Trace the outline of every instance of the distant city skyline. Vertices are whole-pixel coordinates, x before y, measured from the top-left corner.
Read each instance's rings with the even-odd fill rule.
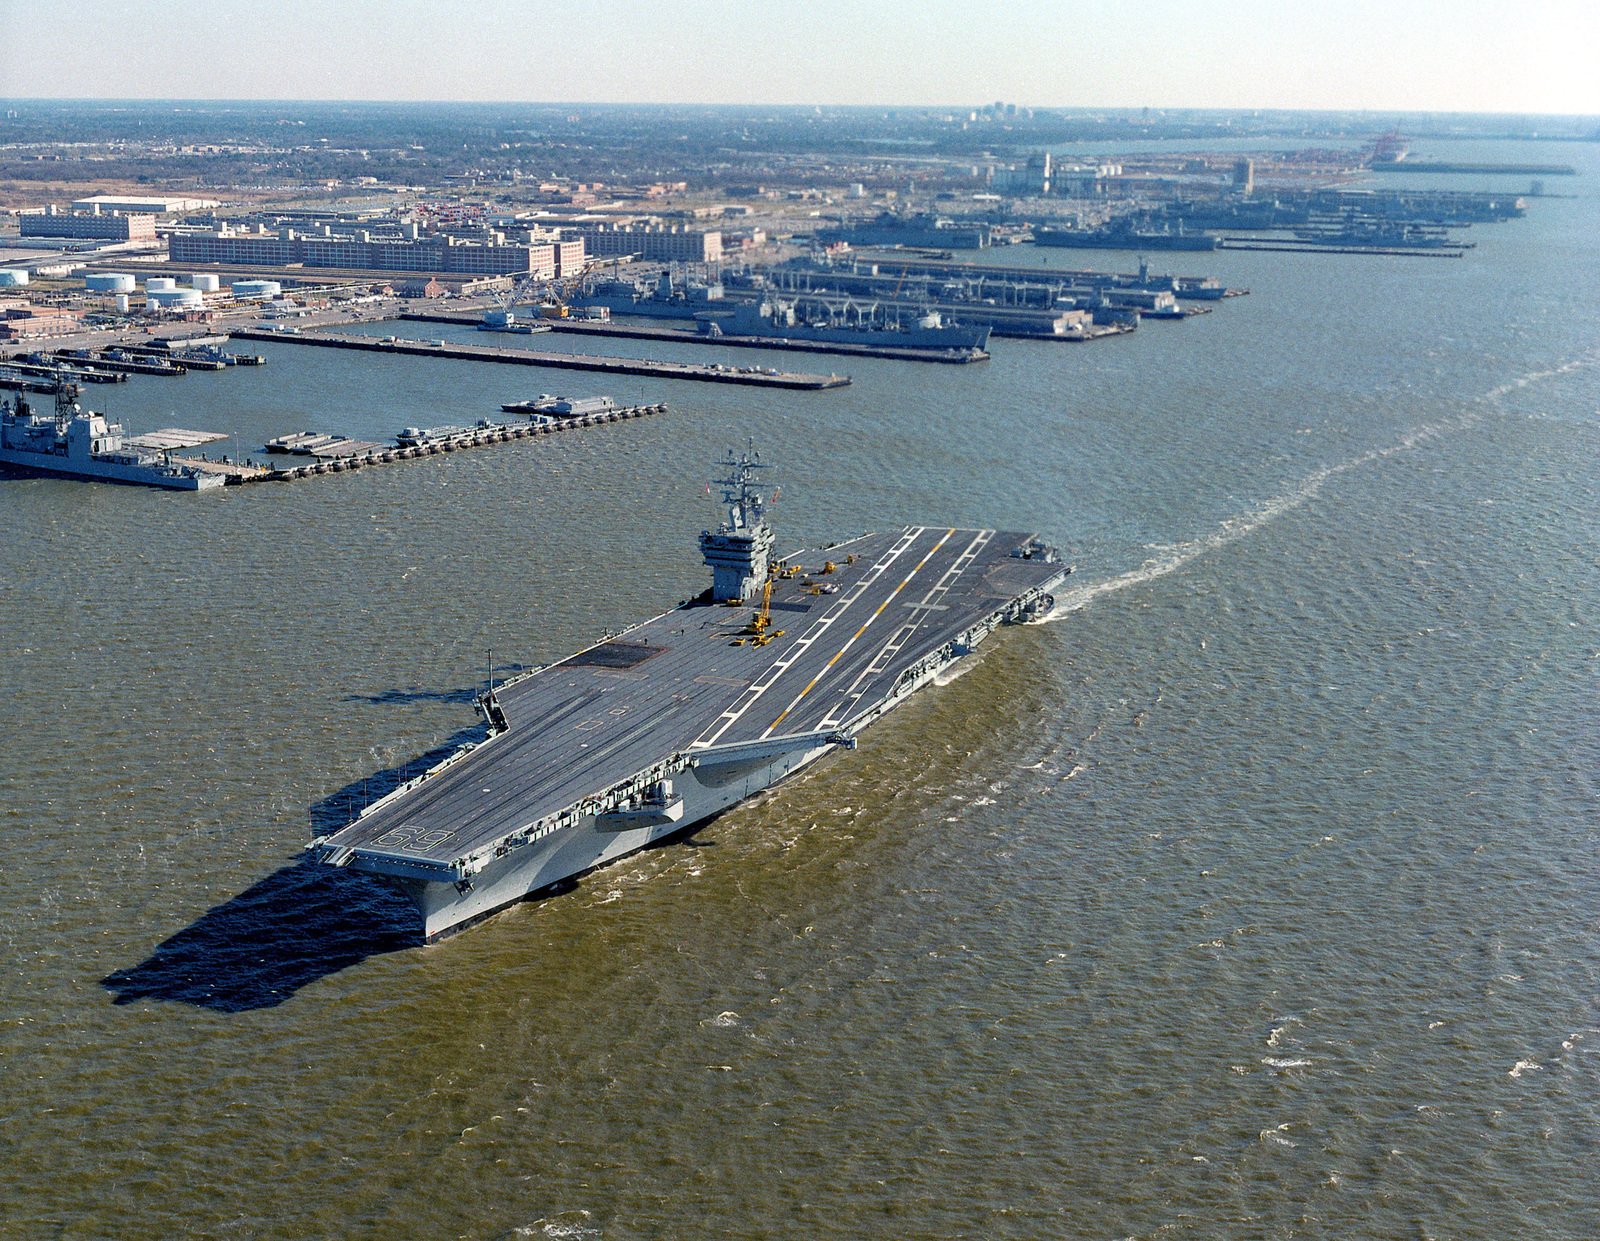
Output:
[[[612,0],[468,6],[441,0],[278,0],[268,3],[101,0],[0,0],[0,94],[7,98],[222,99],[784,104],[974,107],[999,100],[1037,108],[1195,108],[1471,112],[1600,115],[1600,6],[1572,0],[1290,3],[1281,0],[1016,2],[994,7],[942,0],[740,5],[727,0]]]

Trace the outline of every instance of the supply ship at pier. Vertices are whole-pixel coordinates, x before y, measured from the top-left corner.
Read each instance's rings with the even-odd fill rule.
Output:
[[[802,341],[879,346],[977,354],[984,353],[991,331],[989,326],[969,326],[947,323],[938,311],[922,310],[909,325],[895,320],[878,321],[864,314],[853,321],[835,307],[823,305],[816,321],[799,316],[794,302],[769,299],[742,303],[726,318],[704,320],[704,329],[708,334]],[[822,299],[811,299],[814,306],[822,303]]]
[[[1206,232],[1188,230],[1181,221],[1177,227],[1139,227],[1125,221],[1118,221],[1101,229],[1083,229],[1041,226],[1034,229],[1033,238],[1035,245],[1051,247],[1121,249],[1155,251],[1214,251],[1220,247],[1219,240]]]
[[[999,625],[1043,618],[1070,569],[1034,534],[917,525],[858,537],[817,552],[775,559],[756,453],[724,461],[725,521],[700,535],[700,549],[714,583],[702,596],[551,665],[489,687],[479,698],[488,734],[366,808],[355,820],[309,845],[320,862],[378,875],[404,889],[419,908],[423,939],[431,942],[521,899],[692,827],[777,783],[834,749],[854,749],[859,732],[969,653]]]
[[[823,295],[779,297],[764,281],[749,281],[738,298],[728,298],[723,283],[689,282],[680,288],[667,272],[652,286],[617,280],[600,281],[591,292],[574,296],[570,305],[584,311],[604,311],[606,315],[695,320],[701,333],[711,338],[737,337],[975,354],[985,351],[991,330],[988,326],[947,322],[940,312],[927,308],[910,315],[908,307],[875,300],[864,301]]]

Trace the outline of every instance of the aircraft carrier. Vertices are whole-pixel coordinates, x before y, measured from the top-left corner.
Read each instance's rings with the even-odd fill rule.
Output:
[[[344,828],[310,842],[320,862],[379,875],[403,888],[420,909],[423,938],[430,943],[518,900],[689,828],[778,782],[835,748],[855,748],[857,733],[967,654],[999,625],[1042,618],[1054,605],[1052,593],[1071,570],[1033,534],[919,525],[855,538],[816,552],[775,559],[757,453],[724,461],[725,521],[699,538],[714,586],[700,597],[555,663],[489,687],[479,698],[488,734],[371,805]]]

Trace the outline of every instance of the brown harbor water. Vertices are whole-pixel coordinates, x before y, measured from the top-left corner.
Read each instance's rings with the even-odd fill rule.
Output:
[[[0,867],[7,897],[0,993],[0,1235],[11,1237],[1591,1237],[1600,1234],[1600,955],[1596,711],[1600,678],[1600,333],[1594,311],[1600,157],[1529,146],[1522,156],[1580,163],[1582,173],[1457,261],[1272,254],[1173,255],[1168,265],[1252,288],[1206,316],[1083,347],[999,340],[981,367],[849,360],[849,389],[772,393],[267,345],[268,367],[109,388],[112,413],[140,430],[175,424],[235,433],[245,449],[302,426],[382,439],[407,425],[468,422],[544,390],[669,403],[665,416],[320,479],[187,496],[46,480],[1,480]],[[780,544],[796,548],[911,520],[1043,531],[1078,565],[1054,623],[1000,633],[965,674],[920,695],[843,754],[706,827],[431,948],[411,944],[403,905],[355,877],[303,866],[300,846],[415,759],[466,735],[483,676],[546,661],[700,590],[707,465],[750,435],[776,467]],[[1073,253],[1070,264],[1129,268],[1132,256]],[[785,355],[739,352],[737,364],[785,365]]]

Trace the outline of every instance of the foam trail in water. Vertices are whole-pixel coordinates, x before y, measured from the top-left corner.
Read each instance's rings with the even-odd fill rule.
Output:
[[[976,658],[969,658],[960,660],[935,675],[933,683],[940,688],[949,685],[975,667],[979,661],[981,655]]]
[[[1202,555],[1225,546],[1257,530],[1279,516],[1298,507],[1319,493],[1324,483],[1342,473],[1410,449],[1444,431],[1458,429],[1476,419],[1470,416],[1445,424],[1429,424],[1412,431],[1392,446],[1367,451],[1348,461],[1321,468],[1287,490],[1247,512],[1226,519],[1210,534],[1171,546],[1132,571],[1105,580],[1067,589],[1058,594],[1056,606],[1042,620],[1051,623],[1079,610],[1101,596],[1169,574]]]
[[[1058,594],[1056,606],[1040,622],[1056,622],[1104,595],[1167,575],[1200,556],[1240,539],[1317,495],[1328,480],[1349,471],[1410,450],[1443,433],[1463,430],[1482,420],[1484,411],[1475,411],[1437,423],[1425,424],[1412,430],[1388,447],[1369,450],[1351,459],[1318,469],[1295,485],[1252,510],[1226,519],[1208,535],[1166,548],[1138,568],[1112,578],[1069,588]],[[1486,392],[1481,399],[1485,405],[1493,405],[1509,394],[1545,380],[1561,377],[1600,362],[1600,349],[1594,349],[1549,369],[1529,372]]]
[[[1483,398],[1489,402],[1496,402],[1514,392],[1545,380],[1566,375],[1593,365],[1600,360],[1600,349],[1595,349],[1548,369],[1529,372],[1491,390]]]

